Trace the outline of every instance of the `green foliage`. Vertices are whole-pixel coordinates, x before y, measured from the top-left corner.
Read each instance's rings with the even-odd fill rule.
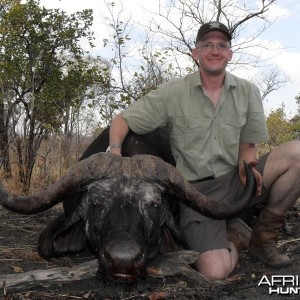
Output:
[[[34,156],[45,134],[51,131],[59,131],[62,125],[67,128],[71,112],[79,110],[84,101],[92,97],[95,84],[104,88],[109,85],[109,75],[107,65],[102,62],[94,63],[84,57],[86,53],[78,42],[85,38],[93,48],[93,34],[90,29],[93,21],[92,10],[86,10],[69,15],[58,9],[48,9],[39,6],[39,0],[29,0],[22,4],[18,1],[7,1],[10,5],[1,8],[0,29],[0,89],[2,97],[0,113],[1,126],[6,124],[13,123],[16,130],[5,135],[15,135],[16,147],[19,156],[21,181],[27,184],[34,161]],[[9,125],[5,128],[9,130]]]
[[[2,94],[4,89],[13,91],[15,96],[5,100],[12,105],[22,106],[25,111],[27,119],[34,119],[40,128],[57,130],[62,122],[60,117],[69,106],[78,109],[84,97],[89,98],[87,91],[95,84],[99,84],[104,87],[108,85],[109,77],[106,65],[101,64],[90,66],[88,61],[84,59],[85,52],[78,43],[80,39],[87,38],[92,47],[92,33],[89,29],[92,24],[92,10],[85,10],[69,16],[62,11],[40,8],[38,1],[30,0],[25,4],[18,3],[10,8],[1,20],[0,29],[1,42],[0,75],[2,83]]]
[[[298,113],[300,116],[300,93],[299,95],[295,97],[296,101],[298,105]]]
[[[138,42],[138,46],[134,42],[129,27],[129,22],[122,21],[122,10],[117,12],[115,2],[106,3],[111,16],[107,22],[111,32],[111,39],[104,39],[104,47],[110,47],[112,52],[111,67],[114,73],[118,75],[112,79],[110,91],[110,96],[101,108],[100,112],[103,119],[105,119],[109,122],[112,118],[115,111],[123,110],[127,107],[134,101],[139,99],[144,95],[155,89],[162,83],[182,74],[178,74],[177,70],[171,62],[173,58],[171,51],[167,50],[159,50],[151,48],[151,41],[147,40],[142,42]],[[136,53],[133,58],[131,52]],[[134,59],[134,66],[131,64]]]
[[[297,114],[290,120],[291,124],[291,129],[293,130],[294,134],[298,140],[299,138],[300,140],[300,93],[299,95],[295,97],[296,101],[298,105],[298,114]]]
[[[274,147],[284,143],[295,139],[296,137],[295,133],[293,130],[291,122],[287,119],[284,106],[282,106],[282,107],[275,110],[270,113],[267,119],[267,123],[269,135],[269,141],[268,143],[271,149]]]

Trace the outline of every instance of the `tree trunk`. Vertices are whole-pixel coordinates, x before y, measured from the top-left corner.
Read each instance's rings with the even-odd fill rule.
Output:
[[[4,105],[3,101],[0,101],[0,168],[3,168],[5,177],[9,178],[10,177],[12,176],[11,166],[10,162],[9,149],[8,127],[6,124],[5,115]]]

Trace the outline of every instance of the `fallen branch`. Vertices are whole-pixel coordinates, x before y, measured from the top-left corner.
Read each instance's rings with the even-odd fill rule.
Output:
[[[57,283],[63,283],[91,278],[95,276],[98,268],[98,263],[97,259],[89,261],[74,267],[70,268],[62,267],[64,268],[56,268],[48,270],[37,270],[21,273],[14,274],[0,275],[0,289],[13,290],[22,290],[38,286],[48,287]]]
[[[27,290],[31,288],[39,286],[48,287],[57,283],[64,283],[87,279],[95,277],[98,269],[98,260],[95,259],[71,268],[64,267],[45,270],[37,270],[21,273],[4,275],[0,275],[0,289],[4,291],[3,295],[8,291],[14,291]],[[156,257],[151,261],[149,263],[147,267],[147,272],[149,276],[161,278],[168,276],[173,276],[179,274],[184,276],[195,283],[200,284],[205,288],[212,284],[190,266],[198,257],[198,252],[186,250],[164,254]]]

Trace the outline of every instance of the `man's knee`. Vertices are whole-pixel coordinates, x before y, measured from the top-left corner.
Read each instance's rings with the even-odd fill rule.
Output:
[[[234,252],[234,250],[230,251],[227,249],[220,249],[214,250],[207,251],[199,255],[198,259],[195,264],[196,270],[208,279],[213,280],[224,280],[228,278],[228,277],[234,269],[237,264],[238,258],[238,254]]]
[[[204,270],[198,271],[200,273],[206,278],[213,281],[221,280],[225,280],[229,277],[230,273],[228,269],[226,268],[220,269],[219,267],[218,269],[213,267],[213,268],[208,269]]]
[[[299,155],[300,151],[300,141],[291,141],[284,144],[281,144],[278,148],[279,155],[281,155],[283,160],[287,159],[290,163],[291,164],[296,163],[300,163],[300,159]],[[275,147],[274,151],[276,149]]]
[[[299,181],[300,171],[300,141],[292,141],[282,145],[282,149],[280,149],[279,155],[277,154],[276,158],[276,162],[280,168],[281,165],[281,171],[284,172],[280,175],[284,175],[285,180],[288,180],[289,183],[297,182]]]
[[[292,141],[287,143],[285,151],[286,151],[286,155],[290,158],[292,162],[296,162],[300,163],[300,159],[299,155],[300,151],[300,141]]]

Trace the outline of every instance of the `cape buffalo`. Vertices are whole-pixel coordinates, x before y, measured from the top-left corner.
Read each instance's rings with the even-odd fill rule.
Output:
[[[16,196],[9,193],[3,188],[0,189],[0,204],[13,211],[24,214],[33,214],[46,210],[63,200],[64,213],[47,226],[45,230],[39,235],[38,252],[44,259],[82,250],[88,247],[94,252],[99,262],[99,273],[108,275],[123,279],[130,280],[140,277],[143,273],[148,260],[161,252],[173,250],[176,245],[183,246],[178,228],[178,201],[183,201],[195,209],[205,214],[219,218],[227,218],[239,212],[249,201],[253,197],[255,189],[255,180],[249,167],[245,163],[247,174],[247,183],[243,195],[233,201],[225,199],[218,203],[213,199],[208,199],[183,178],[173,165],[175,164],[170,147],[166,129],[159,129],[149,134],[140,136],[130,132],[124,142],[122,149],[123,157],[104,152],[108,145],[108,128],[90,145],[83,155],[80,161],[69,170],[66,175],[46,189],[38,192],[31,196]]]

